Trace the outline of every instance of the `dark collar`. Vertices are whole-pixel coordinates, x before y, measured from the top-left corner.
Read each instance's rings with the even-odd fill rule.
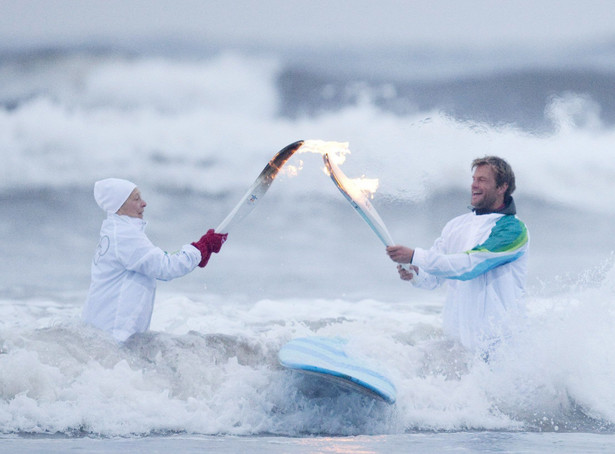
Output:
[[[516,215],[516,208],[515,203],[512,197],[511,196],[501,209],[492,210],[490,209],[480,209],[470,208],[478,215],[482,215],[487,214],[498,213],[506,215]]]

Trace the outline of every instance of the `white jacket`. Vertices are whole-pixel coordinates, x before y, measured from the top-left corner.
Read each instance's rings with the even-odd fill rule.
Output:
[[[198,249],[191,245],[184,245],[180,251],[170,254],[153,245],[144,232],[146,222],[141,219],[114,214],[109,214],[102,224],[99,243],[91,267],[91,284],[82,315],[85,322],[110,333],[119,341],[123,341],[133,334],[146,331],[149,327],[155,298],[156,280],[170,280],[185,275],[193,270],[201,260],[201,255]]]
[[[499,339],[510,334],[508,325],[511,319],[522,314],[529,242],[529,234],[524,224],[513,214],[492,213],[478,215],[473,212],[455,218],[447,223],[440,236],[429,250],[415,249],[412,263],[419,267],[419,273],[412,281],[416,287],[432,289],[447,281],[448,291],[443,314],[443,325],[445,334],[460,341],[469,350],[486,350]]]

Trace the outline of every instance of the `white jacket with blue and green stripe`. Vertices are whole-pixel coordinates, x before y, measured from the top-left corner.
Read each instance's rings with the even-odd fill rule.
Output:
[[[447,223],[440,236],[429,250],[415,248],[412,264],[419,267],[419,274],[412,280],[416,287],[434,289],[446,281],[448,289],[443,315],[444,332],[471,350],[483,350],[504,336],[510,334],[510,323],[523,313],[523,300],[527,270],[529,236],[526,226],[515,216],[515,202],[511,199],[504,210],[495,213],[479,214],[473,212],[456,217]]]

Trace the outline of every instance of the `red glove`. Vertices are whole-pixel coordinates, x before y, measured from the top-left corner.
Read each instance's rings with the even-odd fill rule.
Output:
[[[212,253],[218,253],[229,235],[216,233],[213,229],[209,229],[206,234],[201,237],[199,241],[190,243],[201,252],[201,262],[197,265],[200,267],[205,267]]]

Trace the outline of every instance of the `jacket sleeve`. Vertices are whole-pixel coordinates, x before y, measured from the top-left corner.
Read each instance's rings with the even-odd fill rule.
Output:
[[[428,290],[433,290],[441,286],[445,279],[430,274],[424,270],[419,268],[419,272],[414,277],[411,281],[414,287],[423,289]]]
[[[183,276],[195,269],[201,259],[200,252],[194,247],[190,245],[184,245],[179,251],[172,253],[168,253],[152,244],[144,233],[140,233],[133,237],[122,238],[120,245],[119,257],[126,269],[140,273],[149,277],[161,280],[169,280]]]
[[[475,246],[471,250],[454,253],[444,253],[439,250],[436,243],[431,249],[427,250],[416,248],[412,263],[428,273],[439,278],[466,280],[470,280],[492,269],[518,259],[527,251],[529,238],[527,230],[524,224],[514,216],[510,215],[501,217],[493,227],[487,240],[483,243]]]
[[[444,283],[445,279],[429,273],[427,270],[417,263],[417,252],[421,249],[416,247],[413,258],[412,264],[420,268],[419,269],[418,274],[415,274],[414,278],[410,281],[414,287],[429,290],[434,290]],[[434,243],[430,250],[431,254],[443,254],[445,241],[442,234]]]

